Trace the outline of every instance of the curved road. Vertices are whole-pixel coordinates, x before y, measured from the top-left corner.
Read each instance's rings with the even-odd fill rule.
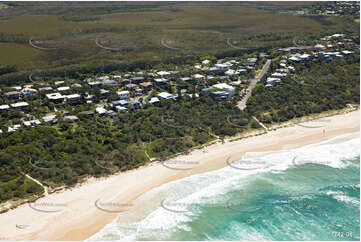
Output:
[[[260,81],[262,78],[267,72],[270,66],[272,60],[268,59],[262,69],[262,70],[256,78],[251,80],[251,82],[247,90],[247,93],[243,98],[237,105],[238,106],[240,110],[244,110],[246,107],[247,100],[248,100],[252,93],[252,91],[255,87],[258,81]]]

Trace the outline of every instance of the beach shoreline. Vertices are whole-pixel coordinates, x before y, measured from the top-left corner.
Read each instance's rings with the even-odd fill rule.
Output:
[[[80,185],[73,188],[47,195],[37,200],[36,203],[59,204],[65,204],[60,210],[55,212],[40,212],[33,209],[28,204],[24,204],[14,209],[0,215],[0,240],[83,240],[90,237],[116,218],[118,213],[101,210],[97,205],[97,201],[116,202],[119,210],[120,204],[132,204],[138,198],[148,191],[169,182],[177,180],[191,175],[219,169],[227,166],[227,158],[234,160],[240,159],[246,152],[267,152],[298,148],[309,144],[318,143],[343,134],[360,132],[360,110],[326,117],[322,125],[316,125],[310,121],[296,125],[270,130],[261,135],[251,135],[247,138],[232,137],[222,142],[215,142],[202,148],[195,148],[188,154],[177,155],[169,160],[185,160],[193,162],[191,169],[174,169],[159,162],[154,162],[148,165],[129,171],[98,179],[92,178]],[[25,226],[21,229],[17,228],[18,224]],[[131,206],[128,212],[132,211]]]

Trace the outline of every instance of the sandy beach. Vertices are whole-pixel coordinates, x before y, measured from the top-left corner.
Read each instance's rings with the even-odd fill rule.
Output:
[[[155,162],[149,165],[134,170],[104,178],[98,179],[92,178],[81,185],[74,188],[48,195],[36,201],[33,206],[25,204],[0,215],[0,240],[84,240],[97,232],[117,217],[117,211],[127,210],[132,212],[132,202],[151,189],[171,181],[195,174],[222,168],[228,165],[226,161],[230,156],[233,160],[240,159],[246,152],[265,152],[286,149],[292,149],[326,140],[343,134],[356,132],[360,131],[360,110],[324,118],[322,125],[316,126],[314,121],[270,131],[265,134],[232,141],[218,142],[202,149],[196,149],[187,155],[178,156],[165,163]],[[186,164],[182,163],[178,161],[185,161]]]

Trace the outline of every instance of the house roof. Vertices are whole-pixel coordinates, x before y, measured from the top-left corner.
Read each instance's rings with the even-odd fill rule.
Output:
[[[167,92],[162,92],[156,95],[158,96],[158,97],[166,99],[169,99],[175,97],[173,95]]]
[[[58,93],[49,93],[51,94],[46,94],[46,97],[49,99],[54,100],[59,99],[63,99],[64,97],[62,94]]]
[[[15,108],[18,107],[23,107],[28,106],[30,105],[26,102],[20,102],[16,103],[10,104],[10,106]]]

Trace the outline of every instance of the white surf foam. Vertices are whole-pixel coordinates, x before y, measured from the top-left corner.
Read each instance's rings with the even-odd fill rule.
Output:
[[[159,202],[164,199],[180,205],[171,206],[172,210],[182,211],[186,210],[189,212],[183,213],[176,213],[168,211],[162,207],[157,207],[143,219],[137,223],[130,225],[118,224],[115,220],[88,240],[105,240],[116,237],[119,240],[135,240],[140,237],[160,239],[160,231],[165,237],[178,229],[191,230],[184,223],[191,220],[197,215],[197,209],[194,209],[194,205],[201,204],[214,204],[225,202],[227,197],[222,195],[227,193],[236,186],[238,189],[247,183],[247,177],[251,176],[258,173],[271,172],[281,172],[295,165],[300,165],[306,163],[314,163],[323,164],[335,168],[342,168],[348,165],[341,160],[350,159],[360,155],[360,133],[354,133],[340,136],[323,142],[306,146],[296,149],[277,152],[266,152],[248,153],[243,160],[257,163],[254,170],[240,170],[229,166],[219,170],[204,173],[191,176],[165,184],[149,192],[148,195],[156,196],[160,194],[159,198]],[[337,199],[348,199],[339,194],[336,194]],[[193,204],[193,209],[187,210]],[[250,169],[251,165],[246,169]]]

